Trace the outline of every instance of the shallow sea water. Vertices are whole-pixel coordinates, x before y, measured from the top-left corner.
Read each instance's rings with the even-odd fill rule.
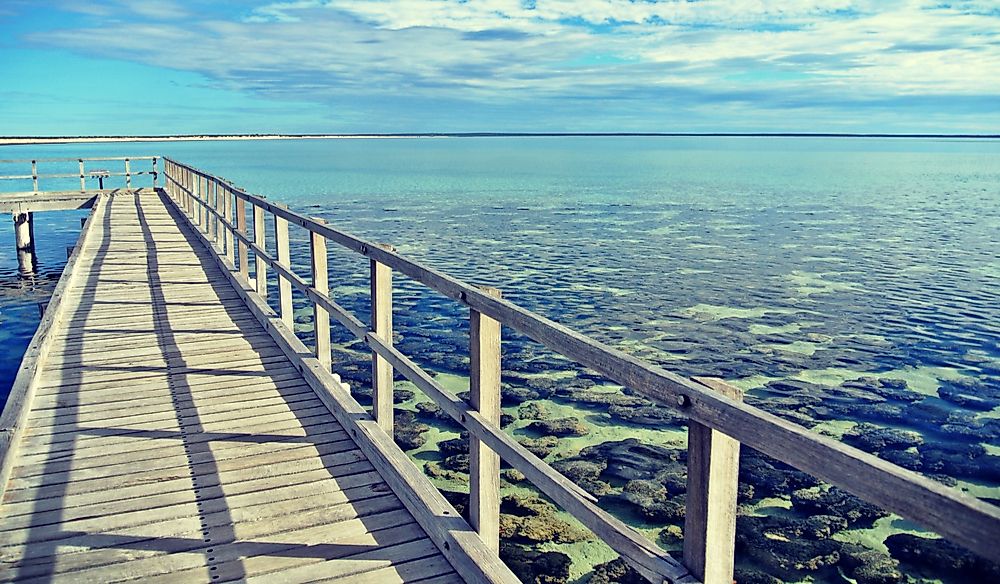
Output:
[[[383,243],[467,281],[499,287],[506,298],[637,356],[685,375],[720,376],[746,389],[748,401],[840,439],[861,421],[918,434],[924,444],[908,450],[921,456],[918,471],[950,476],[979,497],[1000,498],[1000,141],[741,138],[488,138],[458,139],[225,142],[43,146],[0,148],[0,157],[167,154],[349,231]],[[37,321],[36,302],[46,297],[78,232],[80,213],[42,214],[36,226],[41,276],[28,283],[16,275],[11,228],[0,233],[0,394],[5,394]],[[459,391],[467,386],[467,313],[456,304],[397,277],[395,308],[398,346]],[[574,457],[581,448],[628,437],[682,448],[684,428],[670,420],[654,424],[607,414],[607,406],[586,405],[575,392],[545,392],[534,400],[553,417],[575,416],[590,429],[585,436],[562,439],[546,460]],[[578,390],[607,383],[506,329],[503,366],[510,385],[527,390],[567,386]],[[337,300],[367,321],[367,264],[345,252],[331,251],[332,291]],[[359,386],[367,382],[367,358],[343,331],[335,331],[339,369]],[[588,543],[544,545],[574,557],[574,576],[586,574],[591,564],[614,557],[598,545]],[[870,529],[848,529],[835,536],[879,547],[887,534],[915,528],[897,519],[883,518]],[[429,432],[429,442],[411,454],[421,463],[441,464],[435,445],[458,434],[446,427]],[[608,506],[655,539],[662,528],[627,505]],[[890,380],[893,391],[880,397],[848,383],[864,376]],[[748,514],[789,513],[787,497],[754,502]],[[306,274],[305,233],[292,228],[294,263]],[[310,312],[298,298],[299,330],[305,339],[311,334]],[[538,436],[520,419],[507,427],[515,436]],[[802,577],[838,582],[838,570],[821,570]],[[912,567],[911,577],[949,578]],[[438,478],[441,487],[460,488],[461,481]],[[962,467],[948,457],[956,454],[971,461]],[[746,566],[762,567],[759,559],[740,558]],[[418,396],[399,407],[414,410]]]

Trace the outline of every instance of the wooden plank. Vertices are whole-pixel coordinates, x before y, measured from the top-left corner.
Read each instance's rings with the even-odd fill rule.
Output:
[[[344,488],[372,473],[381,481],[373,467],[365,460],[326,464],[314,456],[294,456],[264,467],[248,467],[227,472],[224,478],[217,473],[199,475],[198,492],[236,494],[265,490],[276,486],[310,482],[318,478],[333,479]],[[190,475],[160,479],[155,485],[139,484],[107,491],[101,490],[67,494],[62,496],[32,498],[37,492],[32,490],[19,491],[9,500],[4,502],[5,517],[13,517],[39,515],[39,521],[46,521],[47,513],[52,513],[57,517],[61,513],[98,516],[98,509],[121,502],[126,505],[138,506],[145,505],[153,497],[181,494],[190,497],[194,491]]]
[[[159,467],[152,467],[141,471],[107,476],[92,476],[88,473],[85,478],[66,480],[55,478],[46,482],[30,478],[11,480],[10,497],[15,500],[20,496],[17,491],[26,491],[28,496],[35,499],[65,496],[82,493],[116,490],[133,486],[152,483],[187,475],[198,477],[203,474],[226,473],[261,465],[267,465],[290,460],[295,457],[317,460],[317,455],[332,465],[365,461],[364,454],[342,441],[315,446],[310,444],[283,444],[269,452],[220,460],[197,461],[190,464],[174,461]]]
[[[76,562],[60,560],[56,568],[59,574],[70,574],[76,582],[102,583],[124,577],[141,578],[144,584],[205,581],[214,575],[219,581],[239,580],[246,576],[272,572],[285,565],[295,565],[348,556],[360,546],[371,546],[377,536],[379,542],[400,543],[415,539],[419,529],[405,511],[393,510],[364,515],[359,518],[349,518],[347,512],[341,510],[334,523],[294,527],[272,534],[261,528],[250,541],[245,539],[229,541],[215,539],[207,545],[197,538],[176,541],[168,551],[153,548],[128,551],[103,549],[80,554]],[[288,528],[290,523],[286,520],[275,528]],[[210,564],[215,570],[209,570],[205,557],[211,557]],[[309,518],[318,516],[314,512]]]
[[[233,540],[233,532],[243,525],[255,522],[263,524],[252,531],[272,530],[268,524],[271,520],[325,506],[342,517],[351,518],[400,508],[398,499],[390,493],[374,493],[371,487],[362,487],[348,494],[354,499],[335,504],[340,497],[324,494],[277,502],[259,501],[256,505],[245,502],[215,511],[199,514],[192,501],[186,515],[174,517],[168,512],[158,521],[156,512],[146,512],[150,522],[120,527],[110,531],[102,531],[99,524],[95,526],[93,533],[55,530],[38,534],[45,539],[23,542],[24,537],[10,538],[10,543],[0,548],[4,556],[19,557],[22,561],[52,555],[51,550],[57,546],[69,550],[74,548],[91,549],[98,547],[133,546],[137,541],[165,540],[169,545],[186,536],[196,543],[219,543]],[[266,492],[252,495],[267,496]],[[24,532],[14,532],[23,536]],[[205,536],[194,535],[199,532]],[[328,496],[332,501],[325,501]]]
[[[487,421],[499,427],[501,410],[501,323],[474,310],[470,314],[470,405]],[[475,436],[470,435],[470,490],[469,513],[470,523],[477,531],[490,550],[499,555],[500,473],[500,456]],[[483,288],[483,292],[498,297],[502,296],[500,290],[493,288]]]
[[[60,411],[54,408],[42,409],[33,406],[29,420],[34,427],[73,420],[82,423],[121,419],[122,416],[133,415],[138,411],[145,413],[155,413],[161,411],[182,411],[187,407],[209,408],[244,402],[253,402],[279,395],[286,398],[294,400],[301,394],[307,394],[311,391],[306,383],[299,378],[290,381],[275,383],[267,380],[247,385],[242,383],[235,387],[227,387],[214,391],[207,395],[200,391],[197,396],[181,396],[167,384],[159,394],[146,394],[139,398],[103,401],[93,401],[87,396],[86,400],[76,406],[75,412]]]
[[[392,345],[392,270],[387,266],[372,260],[370,264],[370,277],[371,327],[372,333],[378,336],[387,344]],[[394,424],[393,420],[394,408],[394,375],[391,365],[376,352],[372,352],[372,380],[373,398],[372,414],[378,424],[389,437],[393,436]]]
[[[157,392],[173,390],[173,381],[165,376],[147,380],[141,383],[129,384],[126,389],[120,386],[88,387],[82,396],[77,392],[62,392],[58,390],[45,394],[37,393],[32,410],[37,410],[44,415],[44,410],[57,409],[76,404],[80,406],[82,411],[91,406],[107,407],[110,403],[131,402],[145,398],[156,397]],[[265,386],[281,387],[301,383],[301,377],[295,367],[289,364],[282,368],[271,371],[268,376],[249,380],[236,376],[229,376],[219,379],[215,376],[188,377],[185,381],[186,388],[201,391],[207,399],[219,392],[226,392],[234,388]]]
[[[738,487],[739,483],[739,442],[711,428],[694,421],[688,421],[687,489],[683,552],[684,563],[694,576],[706,584],[732,584],[735,564],[735,541]],[[702,383],[735,400],[743,399],[741,392],[732,386],[710,379],[702,379]]]
[[[446,560],[440,556],[433,542],[426,538],[411,542],[390,546],[384,546],[352,556],[332,561],[312,564],[246,579],[246,583],[280,581],[289,583],[327,581],[349,579],[353,582],[359,581],[364,573],[384,569],[378,577],[381,582],[390,574],[398,570],[409,572],[404,566],[417,560],[428,558],[427,566],[431,573],[426,575],[439,574],[450,569]]]
[[[389,507],[394,503],[391,498],[383,497],[368,503],[362,514],[348,505],[304,509],[299,513],[271,517],[266,521],[236,523],[228,533],[224,526],[209,529],[208,538],[203,538],[200,532],[188,531],[169,538],[105,536],[110,546],[62,556],[56,566],[57,573],[71,575],[76,582],[103,582],[134,576],[147,582],[205,581],[209,579],[205,560],[208,556],[224,575],[227,563],[243,564],[246,572],[242,575],[267,572],[269,556],[288,557],[309,557],[309,553],[281,553],[302,548],[297,542],[317,541],[321,549],[330,547],[342,549],[346,554],[352,546],[323,546],[323,544],[360,536],[362,527],[372,526],[375,533],[383,532],[385,526],[404,527],[413,525],[406,511]],[[49,556],[36,556],[18,562],[14,567],[28,575],[45,574]]]
[[[257,506],[286,507],[296,501],[301,501],[300,508],[305,508],[310,500],[325,498],[327,506],[347,503],[359,508],[370,498],[391,493],[386,483],[379,481],[339,490],[335,481],[327,479],[308,483],[281,486],[266,490],[233,495],[223,494],[213,497],[204,496],[200,489],[197,495],[191,490],[179,502],[167,501],[163,506],[137,508],[104,515],[93,515],[85,514],[79,518],[61,520],[48,524],[38,524],[28,515],[27,519],[3,521],[5,529],[0,531],[0,548],[71,538],[80,533],[94,534],[121,531],[145,525],[151,530],[160,531],[166,522],[174,520],[245,511]],[[143,502],[152,500],[146,497]]]
[[[51,435],[84,429],[91,424],[113,425],[122,428],[137,424],[158,421],[174,421],[180,418],[199,415],[214,415],[251,409],[256,413],[263,413],[273,406],[283,406],[290,411],[311,407],[316,400],[315,395],[308,392],[298,392],[293,395],[281,394],[271,391],[255,399],[229,400],[211,406],[200,402],[186,406],[179,402],[174,409],[169,408],[170,402],[164,400],[165,407],[153,411],[136,409],[130,412],[125,410],[117,415],[102,414],[98,419],[75,419],[71,414],[61,419],[42,419],[34,421],[25,435]]]
[[[312,280],[313,288],[322,294],[329,295],[328,259],[326,241],[323,237],[315,233],[310,233],[310,251]],[[314,301],[314,320],[315,354],[321,365],[329,370],[332,362],[330,337],[330,319],[329,312],[322,306]]]

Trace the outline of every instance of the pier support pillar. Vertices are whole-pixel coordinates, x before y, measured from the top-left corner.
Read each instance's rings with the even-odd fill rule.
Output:
[[[36,264],[34,245],[33,220],[33,214],[29,212],[27,213],[14,213],[13,218],[15,234],[15,239],[18,261],[18,268],[20,273],[25,274],[29,274],[34,273]]]

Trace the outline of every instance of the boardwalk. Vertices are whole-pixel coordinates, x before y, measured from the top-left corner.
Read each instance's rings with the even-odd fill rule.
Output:
[[[906,518],[992,561],[1000,561],[1000,508],[742,402],[741,391],[717,378],[684,378],[567,328],[505,299],[498,286],[473,286],[397,253],[392,246],[366,240],[234,186],[231,182],[169,158],[67,159],[79,173],[38,172],[67,160],[0,160],[31,169],[0,179],[32,183],[33,191],[0,194],[0,210],[12,212],[20,271],[33,270],[34,212],[91,207],[91,215],[24,358],[0,418],[0,581],[145,582],[480,582],[518,584],[518,577],[501,559],[501,459],[652,583],[732,584],[740,452],[743,444]],[[683,563],[602,507],[599,500],[530,451],[501,427],[502,329],[512,329],[626,388],[688,418]],[[469,314],[469,390],[467,400],[449,389],[393,345],[393,279],[401,275],[460,304]],[[395,379],[406,378],[468,435],[469,496],[463,517],[393,440]],[[331,291],[328,245],[343,247],[370,266],[370,318],[367,323],[337,303]],[[330,329],[335,321],[372,354],[371,408],[361,407],[331,361]],[[87,166],[123,162],[122,172],[101,172],[123,180],[125,190],[88,190]],[[308,232],[308,268],[291,263],[290,225]],[[316,344],[307,347],[295,334],[295,320],[311,319]],[[80,191],[43,190],[39,181],[79,179]],[[293,291],[308,310],[295,313]],[[529,561],[519,567],[529,569],[552,564]]]
[[[76,268],[83,275],[64,292],[65,314],[40,375],[19,453],[6,490],[0,521],[0,580],[100,582],[140,579],[145,582],[263,581],[446,582],[459,581],[446,559],[256,319],[209,256],[160,194],[118,194],[98,205]]]

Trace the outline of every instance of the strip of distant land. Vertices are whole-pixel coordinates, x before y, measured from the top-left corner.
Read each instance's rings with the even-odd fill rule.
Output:
[[[905,138],[928,139],[1000,139],[1000,134],[948,134],[918,133],[910,134],[876,133],[740,133],[718,132],[693,133],[683,132],[546,132],[542,133],[465,132],[461,133],[384,133],[362,134],[208,134],[200,135],[66,136],[0,136],[0,145],[79,143],[118,142],[210,141],[219,140],[286,140],[309,139],[362,139],[399,138],[457,138],[480,137],[793,137],[816,138]]]

